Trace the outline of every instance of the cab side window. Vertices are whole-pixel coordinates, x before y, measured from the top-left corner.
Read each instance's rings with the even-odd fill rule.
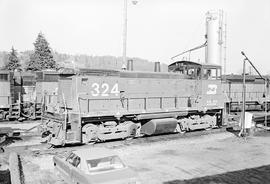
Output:
[[[204,79],[213,80],[220,79],[221,75],[220,73],[220,69],[214,68],[205,68],[203,72],[203,77]]]
[[[193,71],[195,71],[194,68],[190,68],[190,70],[189,68],[187,74],[190,76],[194,77],[195,72]]]

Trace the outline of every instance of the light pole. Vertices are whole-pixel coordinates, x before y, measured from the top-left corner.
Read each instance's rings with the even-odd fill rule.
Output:
[[[129,0],[124,0],[124,4],[123,17],[123,49],[122,64],[122,68],[125,67],[127,59],[126,58],[127,38],[127,1]],[[136,2],[138,1],[134,0],[131,2],[135,5],[138,3]]]
[[[122,67],[123,69],[126,63],[126,52],[127,36],[127,0],[124,0],[124,9],[123,14],[124,20],[123,18],[124,23],[123,28],[123,50],[122,63]]]
[[[243,89],[242,96],[242,111],[241,126],[241,130],[239,134],[239,136],[244,135],[242,136],[246,136],[246,132],[245,117],[245,112],[246,108],[245,110],[246,94],[246,83],[245,85],[246,81],[245,80],[246,76],[245,78],[246,68],[246,62],[250,62],[249,63],[255,70],[260,77],[260,78],[264,80],[266,86],[266,81],[267,79],[260,74],[260,73],[250,60],[248,58],[242,50],[241,53],[244,57],[243,64],[243,87],[242,91]],[[267,102],[266,100],[265,104]],[[267,113],[267,112],[268,111],[264,112]],[[267,117],[267,115],[264,116]]]
[[[246,72],[246,59],[247,61],[246,57],[243,61],[243,76],[242,91],[242,111],[241,126],[241,130],[239,134],[240,137],[243,133],[243,136],[245,136],[245,126],[246,128],[245,123],[245,115],[246,107],[245,109],[246,103],[246,83],[245,85],[246,79],[245,80],[246,76],[245,78]]]

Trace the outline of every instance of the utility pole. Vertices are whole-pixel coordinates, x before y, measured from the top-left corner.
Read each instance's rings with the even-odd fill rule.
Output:
[[[126,68],[127,60],[126,52],[127,48],[127,6],[128,0],[124,0],[123,18],[123,46],[122,65],[122,69],[125,68]],[[138,1],[136,0],[134,0],[132,1],[133,5],[136,5]]]
[[[227,65],[227,60],[226,56],[227,58],[227,52],[226,54],[227,50],[227,14],[225,11],[225,15],[224,18],[225,16],[224,23],[224,49],[223,47],[224,55],[223,53],[224,57],[224,64],[223,68],[224,67],[223,71],[225,71],[222,73],[226,75]]]
[[[244,137],[246,132],[245,129],[245,110],[246,94],[246,89],[245,80],[246,76],[245,78],[246,68],[246,61],[250,62],[249,63],[260,77],[260,78],[264,80],[266,86],[266,81],[267,79],[263,77],[257,69],[253,64],[248,58],[242,50],[241,53],[244,57],[245,57],[243,61],[243,84],[242,101],[242,116],[241,121],[242,119],[241,124],[241,130],[239,134],[240,137],[243,133]],[[265,114],[265,117],[267,117],[267,114]],[[267,112],[268,111],[264,112],[267,113]],[[267,107],[266,105],[265,108]],[[265,123],[267,123],[266,121]]]

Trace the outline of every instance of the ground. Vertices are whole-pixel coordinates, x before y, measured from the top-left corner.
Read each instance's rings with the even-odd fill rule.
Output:
[[[72,149],[95,149],[98,147],[106,147],[113,150],[118,154],[127,165],[137,172],[143,183],[151,184],[168,183],[204,183],[201,181],[209,181],[205,183],[243,183],[247,172],[251,177],[253,170],[238,171],[250,168],[259,168],[255,171],[264,175],[263,171],[270,171],[268,165],[270,165],[270,132],[262,132],[246,138],[239,138],[234,133],[226,131],[222,131],[211,134],[183,137],[175,135],[170,138],[163,139],[158,136],[157,139],[148,138],[144,139],[121,141],[74,147],[48,149],[48,145],[38,145],[38,137],[27,138],[26,141],[22,140],[16,141],[8,146],[5,153],[0,154],[0,162],[3,165],[7,164],[7,157],[11,151],[17,151],[21,156],[23,165],[26,184],[32,184],[36,183],[45,184],[63,184],[65,183],[62,177],[53,167],[52,157],[57,153]],[[256,179],[257,173],[254,181],[259,181],[256,183],[264,183],[270,179],[266,173],[265,176],[261,176],[261,180]],[[31,147],[31,142],[36,145]],[[219,180],[212,180],[216,177]]]

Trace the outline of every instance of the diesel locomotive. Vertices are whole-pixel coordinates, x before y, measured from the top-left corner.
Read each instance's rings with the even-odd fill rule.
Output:
[[[245,109],[248,111],[269,111],[270,109],[269,86],[269,76],[262,76],[263,78],[257,75],[246,75],[245,77],[246,93],[246,101],[245,105],[246,105]],[[243,76],[241,75],[224,75],[222,80],[222,85],[224,93],[226,96],[228,100],[226,104],[227,112],[234,112],[241,111],[242,107],[242,103],[243,83]]]
[[[59,78],[57,95],[57,103],[50,103],[44,104],[45,108],[43,115],[43,124],[42,128],[43,136],[51,145],[59,145],[94,142],[116,139],[123,139],[144,136],[177,132],[182,132],[199,129],[204,129],[221,126],[223,122],[223,110],[225,99],[222,92],[221,73],[221,67],[217,65],[203,64],[187,61],[179,61],[172,64],[168,67],[169,72],[142,72],[123,70],[118,71],[102,69],[102,70],[89,69],[71,70],[72,69],[59,71]]]

